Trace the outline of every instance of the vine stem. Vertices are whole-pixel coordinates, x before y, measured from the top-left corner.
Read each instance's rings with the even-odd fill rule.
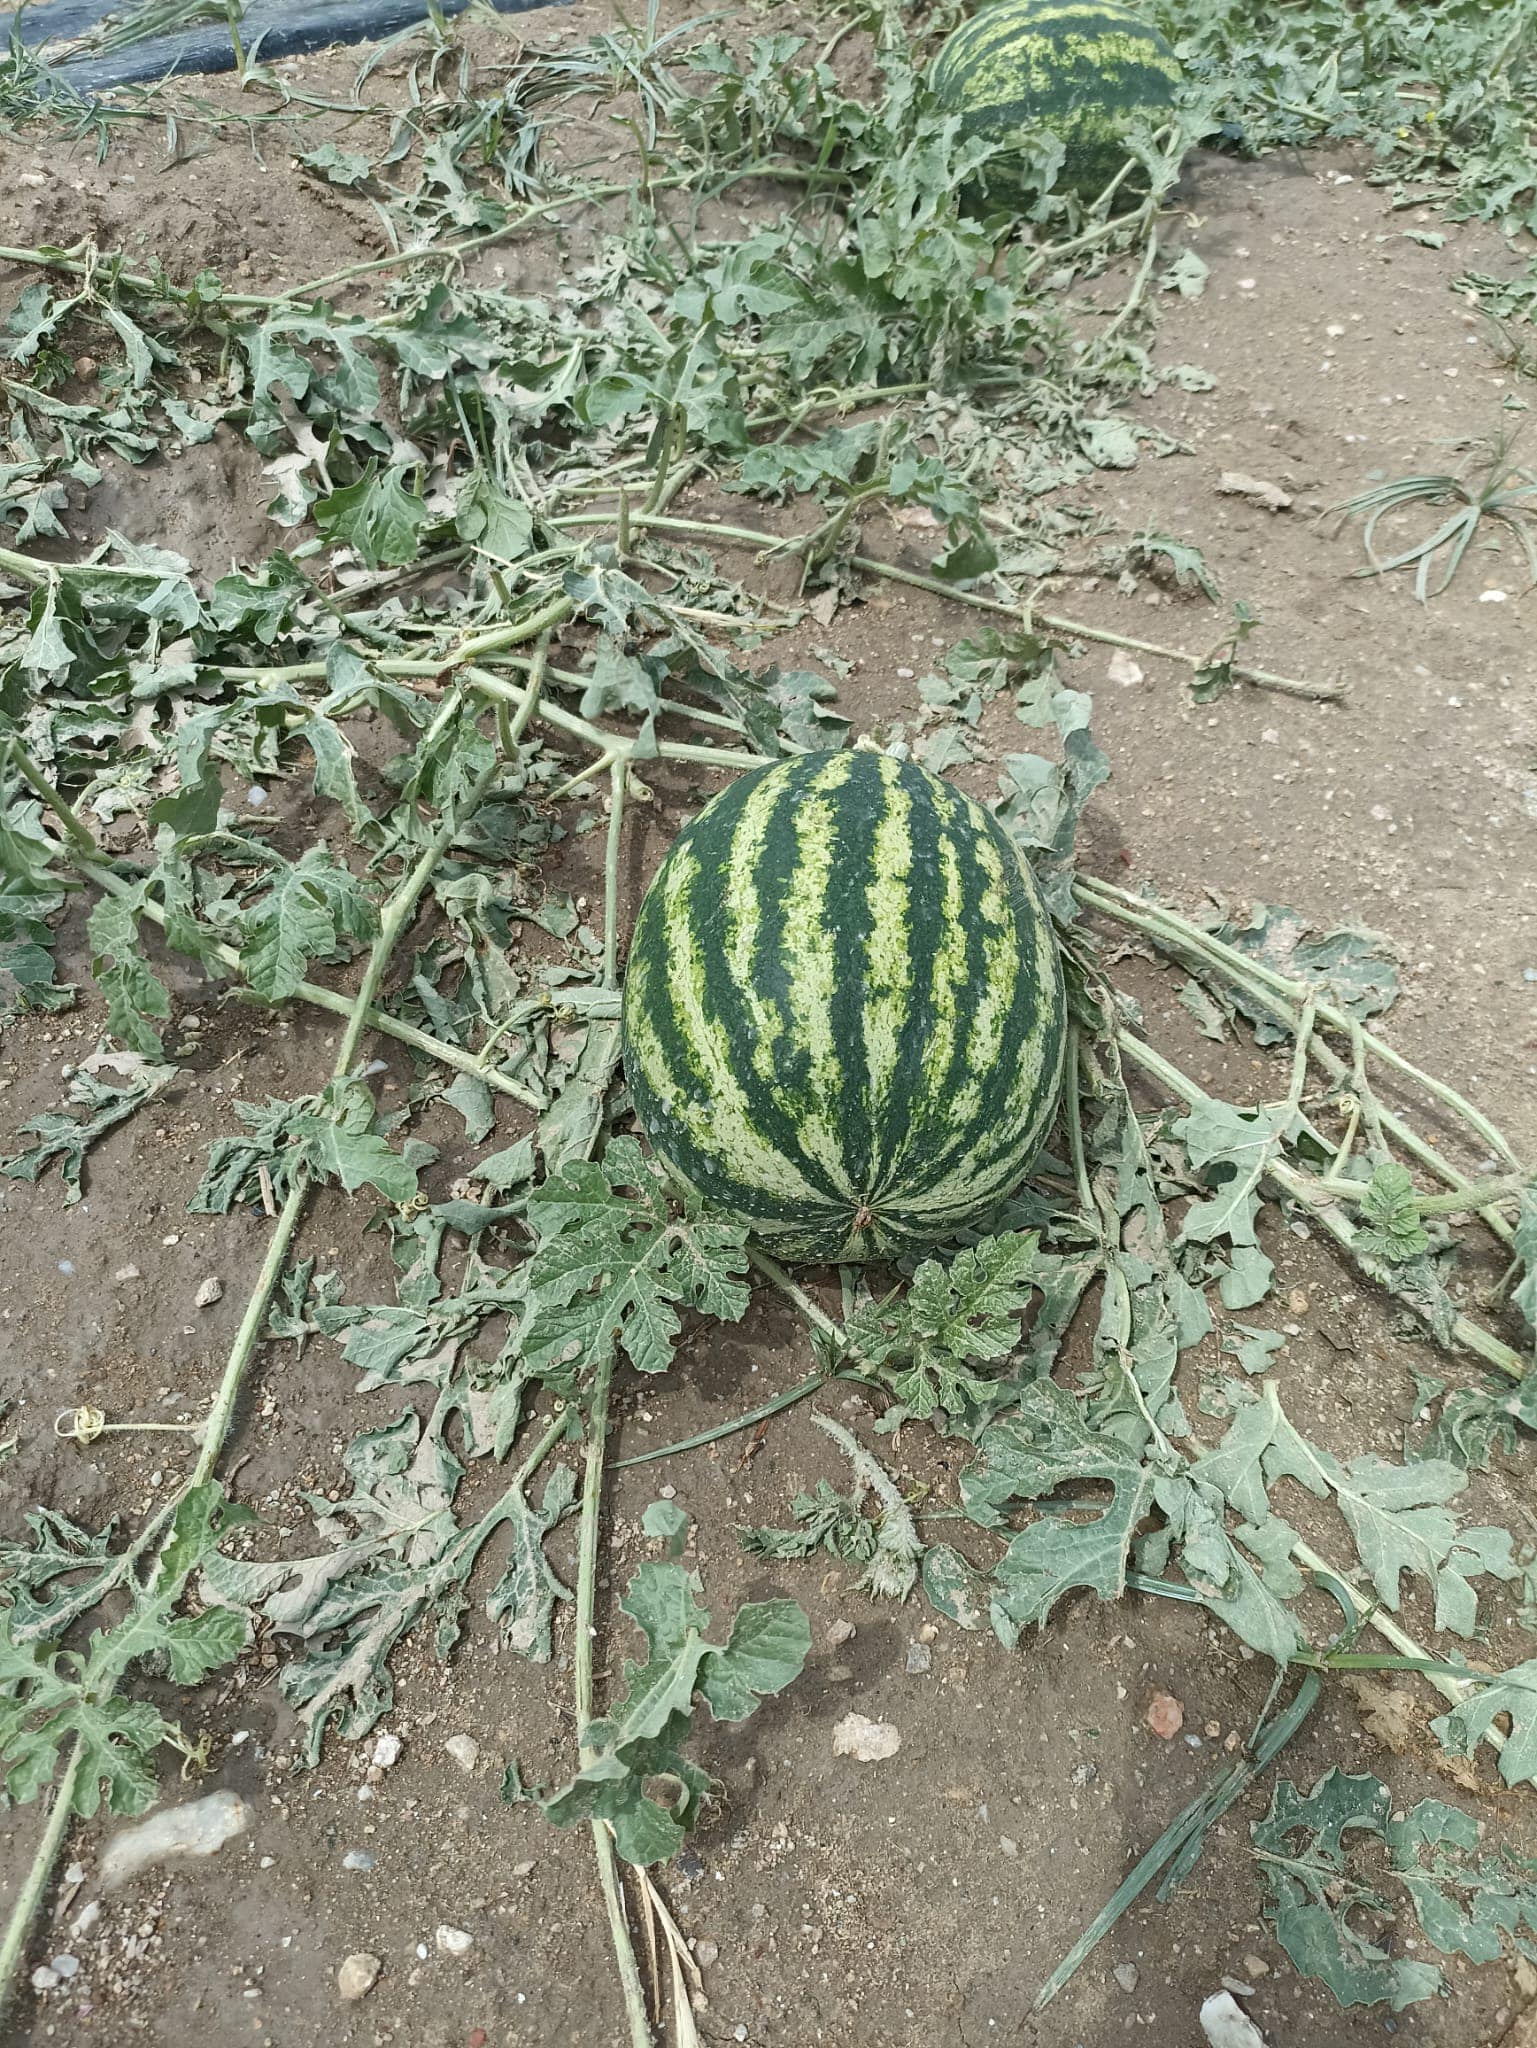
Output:
[[[77,1736],[31,1865],[11,1913],[0,1948],[0,2014],[24,1953],[26,1942],[72,1819],[74,1797],[84,1758],[83,1740]]]
[[[75,849],[88,855],[97,853],[96,842],[76,811],[42,773],[19,738],[13,735],[7,745],[8,757],[28,786],[45,806],[60,822]]]
[[[614,1360],[612,1346],[596,1370],[588,1418],[575,1602],[574,1695],[579,1735],[579,1761],[585,1769],[597,1753],[586,1744],[585,1735],[594,1719],[593,1648],[596,1633],[594,1620],[598,1545],[605,1455]],[[628,1924],[612,1834],[604,1821],[591,1823],[595,1855],[623,1994],[632,2048],[653,2048],[653,2038],[642,1980]]]
[[[1100,912],[1145,933],[1165,949],[1193,954],[1219,970],[1225,977],[1266,1001],[1294,1032],[1306,993],[1303,986],[1241,955],[1179,913],[1146,901],[1112,883],[1080,875],[1073,885],[1081,900]],[[1451,1109],[1515,1171],[1520,1161],[1501,1133],[1456,1091],[1412,1064],[1390,1046],[1327,1003],[1314,1002],[1320,1022],[1354,1036],[1359,1031],[1361,1046]],[[1376,1106],[1383,1128],[1458,1194],[1466,1196],[1474,1185],[1390,1109]],[[1315,1035],[1311,1055],[1335,1084],[1350,1078],[1351,1068]],[[1505,1243],[1511,1242],[1512,1230],[1496,1210],[1480,1210],[1482,1220]]]
[[[479,1058],[379,1009],[371,1008],[364,1019],[365,1027],[392,1038],[448,1066],[485,1081],[490,1087],[537,1111],[547,1106],[541,1097],[514,1078],[480,1064]],[[349,1019],[355,1002],[345,994],[308,981],[300,981],[292,992],[300,1001]],[[81,873],[111,895],[129,896],[134,893],[130,885],[97,861],[76,861]],[[220,941],[208,946],[207,955],[235,973],[243,972],[240,952]],[[151,900],[138,906],[144,915],[163,927],[167,921],[164,910]]]
[[[618,983],[619,895],[623,821],[627,780],[627,758],[619,757],[610,762],[610,809],[605,856],[605,914],[603,968],[603,987],[613,989]]]
[[[211,1479],[229,1431],[244,1378],[260,1344],[268,1308],[302,1217],[310,1187],[309,1174],[299,1171],[281,1209],[206,1420],[200,1455],[188,1479],[155,1519],[158,1530],[189,1491]],[[380,927],[333,1066],[332,1079],[343,1079],[353,1068],[362,1034],[369,1027],[371,1004],[392,953],[436,867],[466,817],[503,766],[498,755],[478,779],[451,817],[442,819],[422,855],[397,886],[381,914]],[[4,2004],[26,1945],[28,1933],[66,1836],[84,1753],[77,1741],[49,1818],[0,1943],[0,2008]],[[146,1530],[131,1547],[129,1557],[136,1560],[149,1546],[151,1532]]]
[[[581,1764],[584,1768],[596,1756],[584,1738],[594,1718],[593,1652],[597,1557],[614,1356],[612,1345],[597,1368],[589,1411],[579,1542],[575,1624],[574,1689]],[[613,1835],[605,1821],[592,1822],[593,1843],[633,2048],[651,2048],[653,2037],[643,1984],[627,1919]],[[605,859],[605,905],[603,987],[613,989],[618,981],[618,885],[628,753],[609,757],[611,803]]]
[[[1264,1166],[1264,1176],[1272,1180],[1299,1204],[1351,1257],[1356,1257],[1356,1231],[1335,1201],[1326,1194],[1318,1182],[1279,1159],[1271,1159]],[[1147,1043],[1121,1026],[1114,1033],[1119,1050],[1130,1060],[1193,1108],[1212,1101],[1206,1091]],[[1515,1380],[1525,1379],[1528,1362],[1516,1351],[1460,1313],[1455,1313],[1449,1326],[1452,1340]],[[1428,1315],[1409,1300],[1406,1304],[1425,1320]]]
[[[1205,657],[1062,616],[1036,611],[1032,606],[991,598],[924,573],[908,570],[859,553],[849,557],[850,565],[867,574],[914,587],[955,602],[1015,619],[1029,630],[1041,625],[1055,632],[1168,660],[1194,671],[1205,665]],[[760,530],[652,513],[634,513],[632,526],[737,541],[784,554],[792,551],[783,538]],[[1235,662],[1233,675],[1258,687],[1312,701],[1336,701],[1346,695],[1342,685],[1312,683]],[[569,513],[547,522],[555,528],[613,524],[613,513]]]
[[[1410,1658],[1449,1703],[1459,1704],[1466,1698],[1470,1681],[1459,1681],[1448,1675],[1437,1660],[1375,1603],[1367,1599],[1343,1574],[1304,1542],[1299,1540],[1292,1551],[1296,1561],[1309,1571],[1325,1576],[1336,1584],[1362,1622],[1371,1628],[1405,1657]],[[1491,1725],[1486,1732],[1486,1738],[1497,1753],[1503,1750],[1506,1737]]]
[[[825,1337],[837,1343],[846,1351],[851,1350],[844,1329],[821,1309],[778,1262],[749,1243],[747,1250],[748,1261],[769,1280],[799,1310],[803,1317]]]
[[[511,666],[524,666],[523,659],[502,655],[503,643],[489,651],[484,640],[457,643],[431,658],[389,658],[369,663],[378,674],[400,679],[429,681],[460,665],[466,665],[466,678],[478,694],[490,701],[522,707],[527,691],[471,661],[470,648],[497,654]],[[599,727],[541,695],[536,715],[550,726],[602,752],[622,748],[628,756],[633,750],[633,742]],[[717,748],[662,739],[656,742],[656,757],[719,767],[758,768],[766,757],[739,749]],[[275,667],[220,667],[217,672],[227,680],[277,683],[325,680],[325,664],[311,661]],[[541,668],[541,678],[585,691],[592,679],[579,673],[550,666]]]

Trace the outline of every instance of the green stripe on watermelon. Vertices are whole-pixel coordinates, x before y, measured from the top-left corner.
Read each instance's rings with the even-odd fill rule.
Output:
[[[926,1250],[1013,1190],[1046,1132],[1059,1088],[1064,1028],[1062,985],[1050,926],[1024,861],[994,818],[917,766],[869,751],[801,756],[746,776],[712,802],[678,838],[649,890],[636,925],[624,998],[625,1065],[641,1127],[678,1182],[749,1222],[763,1241],[790,1259],[863,1258]]]
[[[1044,0],[995,0],[952,33],[930,68],[930,88],[941,105],[962,116],[962,132],[1008,143],[1045,132],[1059,136],[1066,152],[1060,183],[1089,197],[1102,189],[1126,160],[1124,137],[1138,121],[1155,128],[1168,118],[1181,74],[1175,55],[1155,28],[1112,0],[1080,0],[1080,4],[1053,5]],[[988,164],[984,177],[989,197],[1007,197],[1013,180],[1007,150]]]

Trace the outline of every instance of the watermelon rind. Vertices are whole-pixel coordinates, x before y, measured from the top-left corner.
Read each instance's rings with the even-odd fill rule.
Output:
[[[1153,25],[1112,0],[992,0],[949,36],[930,67],[929,86],[940,106],[961,115],[961,134],[1007,143],[1046,133],[1060,137],[1066,151],[1058,185],[1091,199],[1106,188],[1127,160],[1126,135],[1138,124],[1154,130],[1169,118],[1182,73],[1171,47]],[[1007,149],[988,162],[981,180],[989,199],[1014,198],[1019,184]]]
[[[1065,1032],[1063,982],[1050,922],[1025,859],[1000,823],[972,799],[910,761],[862,749],[807,754],[747,774],[710,802],[675,840],[647,893],[634,928],[623,1000],[624,1067],[641,1129],[675,1181],[718,1211],[744,1219],[765,1248],[790,1261],[862,1260],[926,1252],[1000,1203],[1022,1180],[1056,1112]]]

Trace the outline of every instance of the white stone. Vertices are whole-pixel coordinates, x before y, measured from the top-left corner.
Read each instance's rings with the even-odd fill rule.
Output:
[[[251,1812],[245,1801],[232,1791],[222,1790],[158,1811],[139,1824],[113,1835],[101,1858],[100,1875],[103,1890],[111,1890],[153,1864],[179,1856],[207,1857],[251,1825]]]
[[[1263,2035],[1230,1994],[1224,1990],[1206,1999],[1200,2009],[1199,2016],[1201,2027],[1211,2048],[1266,2048]]]
[[[353,2002],[362,1999],[372,1989],[380,1974],[382,1966],[379,1957],[363,1952],[357,1952],[348,1956],[340,1966],[337,1977],[338,1990],[343,2000]]]
[[[435,1932],[435,1942],[438,1952],[454,1956],[464,1956],[473,1947],[473,1937],[468,1931],[447,1925],[439,1925]]]
[[[468,1735],[458,1734],[446,1739],[443,1745],[445,1752],[465,1773],[473,1773],[477,1767],[480,1753],[478,1742]]]
[[[888,1759],[896,1754],[901,1746],[901,1734],[893,1724],[872,1720],[858,1713],[850,1712],[835,1725],[833,1732],[833,1752],[835,1756],[848,1756],[860,1762],[874,1762]]]

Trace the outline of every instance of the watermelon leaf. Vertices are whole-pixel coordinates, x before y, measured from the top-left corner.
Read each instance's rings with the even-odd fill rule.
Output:
[[[961,1476],[961,1498],[966,1515],[983,1526],[999,1526],[1013,1501],[1043,1501],[1064,1485],[1097,1479],[1112,1488],[1110,1503],[1094,1502],[1090,1520],[1068,1520],[1065,1512],[1046,1511],[1013,1538],[998,1565],[991,1609],[995,1631],[1011,1647],[1029,1625],[1043,1623],[1063,1593],[1085,1585],[1107,1600],[1122,1594],[1131,1543],[1152,1501],[1155,1470],[1115,1435],[1093,1427],[1075,1397],[1047,1379],[1023,1390],[1016,1418],[991,1427],[981,1439],[982,1463]]]
[[[1357,1231],[1356,1243],[1361,1250],[1374,1253],[1394,1264],[1406,1264],[1429,1250],[1430,1240],[1420,1221],[1413,1180],[1407,1169],[1397,1161],[1387,1161],[1377,1167],[1361,1196],[1361,1208],[1367,1226]]]
[[[966,1369],[972,1361],[994,1362],[1020,1344],[1022,1317],[1061,1261],[1040,1252],[1038,1232],[989,1237],[957,1253],[948,1266],[940,1258],[923,1261],[906,1295],[864,1305],[848,1322],[849,1342],[865,1362],[884,1370],[894,1395],[915,1418],[924,1419],[938,1407],[960,1416],[989,1398],[990,1383]]]
[[[110,1529],[94,1539],[60,1518],[31,1517],[35,1544],[18,1559],[28,1599],[0,1607],[0,1752],[6,1792],[18,1802],[33,1799],[55,1779],[60,1750],[78,1742],[84,1760],[74,1788],[74,1810],[89,1819],[104,1796],[112,1814],[138,1814],[157,1794],[156,1751],[166,1742],[191,1758],[197,1751],[177,1727],[146,1702],[125,1701],[114,1692],[122,1673],[131,1665],[163,1666],[177,1684],[190,1685],[237,1657],[249,1634],[243,1617],[214,1612],[175,1614],[193,1570],[213,1559],[226,1535],[256,1520],[249,1510],[228,1501],[218,1483],[210,1480],[184,1493],[147,1582],[123,1573],[106,1547]],[[115,1624],[94,1630],[83,1650],[58,1649],[57,1633],[126,1581],[132,1599]],[[54,1578],[83,1568],[99,1568],[85,1585],[41,1601],[37,1593]]]
[[[647,1660],[625,1662],[625,1693],[606,1716],[588,1725],[580,1738],[591,1759],[561,1791],[537,1797],[545,1816],[562,1828],[586,1819],[608,1821],[622,1857],[634,1864],[651,1864],[675,1855],[701,1814],[714,1782],[682,1749],[691,1732],[696,1699],[702,1698],[716,1720],[738,1722],[751,1716],[763,1697],[779,1693],[799,1675],[810,1647],[809,1623],[799,1605],[787,1600],[750,1604],[737,1611],[724,1645],[708,1641],[712,1615],[695,1597],[703,1591],[699,1577],[677,1564],[654,1562],[640,1567],[620,1604],[646,1637]]]
[[[166,1088],[181,1070],[176,1066],[150,1063],[137,1054],[103,1056],[99,1053],[76,1069],[69,1084],[69,1102],[84,1113],[75,1117],[59,1111],[45,1111],[21,1127],[20,1135],[36,1137],[37,1143],[0,1163],[0,1175],[35,1183],[50,1163],[59,1163],[66,1206],[81,1201],[84,1156],[102,1138]],[[95,1068],[109,1063],[127,1075],[120,1083],[104,1077]]]
[[[1431,1723],[1432,1730],[1449,1753],[1460,1756],[1473,1756],[1480,1742],[1500,1716],[1509,1716],[1509,1728],[1498,1760],[1501,1776],[1509,1786],[1537,1782],[1537,1660],[1531,1660],[1504,1672],[1490,1675],[1468,1673],[1469,1693],[1460,1703]]]
[[[601,1164],[574,1158],[529,1196],[529,1218],[541,1236],[528,1273],[528,1312],[521,1334],[522,1353],[532,1370],[552,1384],[572,1386],[582,1368],[606,1354],[615,1341],[638,1370],[658,1373],[670,1366],[682,1322],[677,1309],[689,1306],[723,1321],[738,1321],[747,1307],[745,1226],[705,1216],[693,1199],[674,1217],[658,1178],[632,1138],[613,1140]]]
[[[1298,1970],[1325,1983],[1342,2006],[1386,2002],[1394,2012],[1445,1990],[1444,1974],[1433,1964],[1392,1956],[1356,1924],[1364,1914],[1379,1923],[1392,1919],[1391,1908],[1380,1893],[1346,1876],[1347,1835],[1362,1831],[1386,1838],[1393,1800],[1387,1786],[1370,1774],[1347,1775],[1336,1768],[1322,1776],[1306,1796],[1289,1780],[1278,1781],[1268,1815],[1251,1826],[1251,1838],[1261,1880],[1269,1895],[1266,1910],[1281,1943]]]

